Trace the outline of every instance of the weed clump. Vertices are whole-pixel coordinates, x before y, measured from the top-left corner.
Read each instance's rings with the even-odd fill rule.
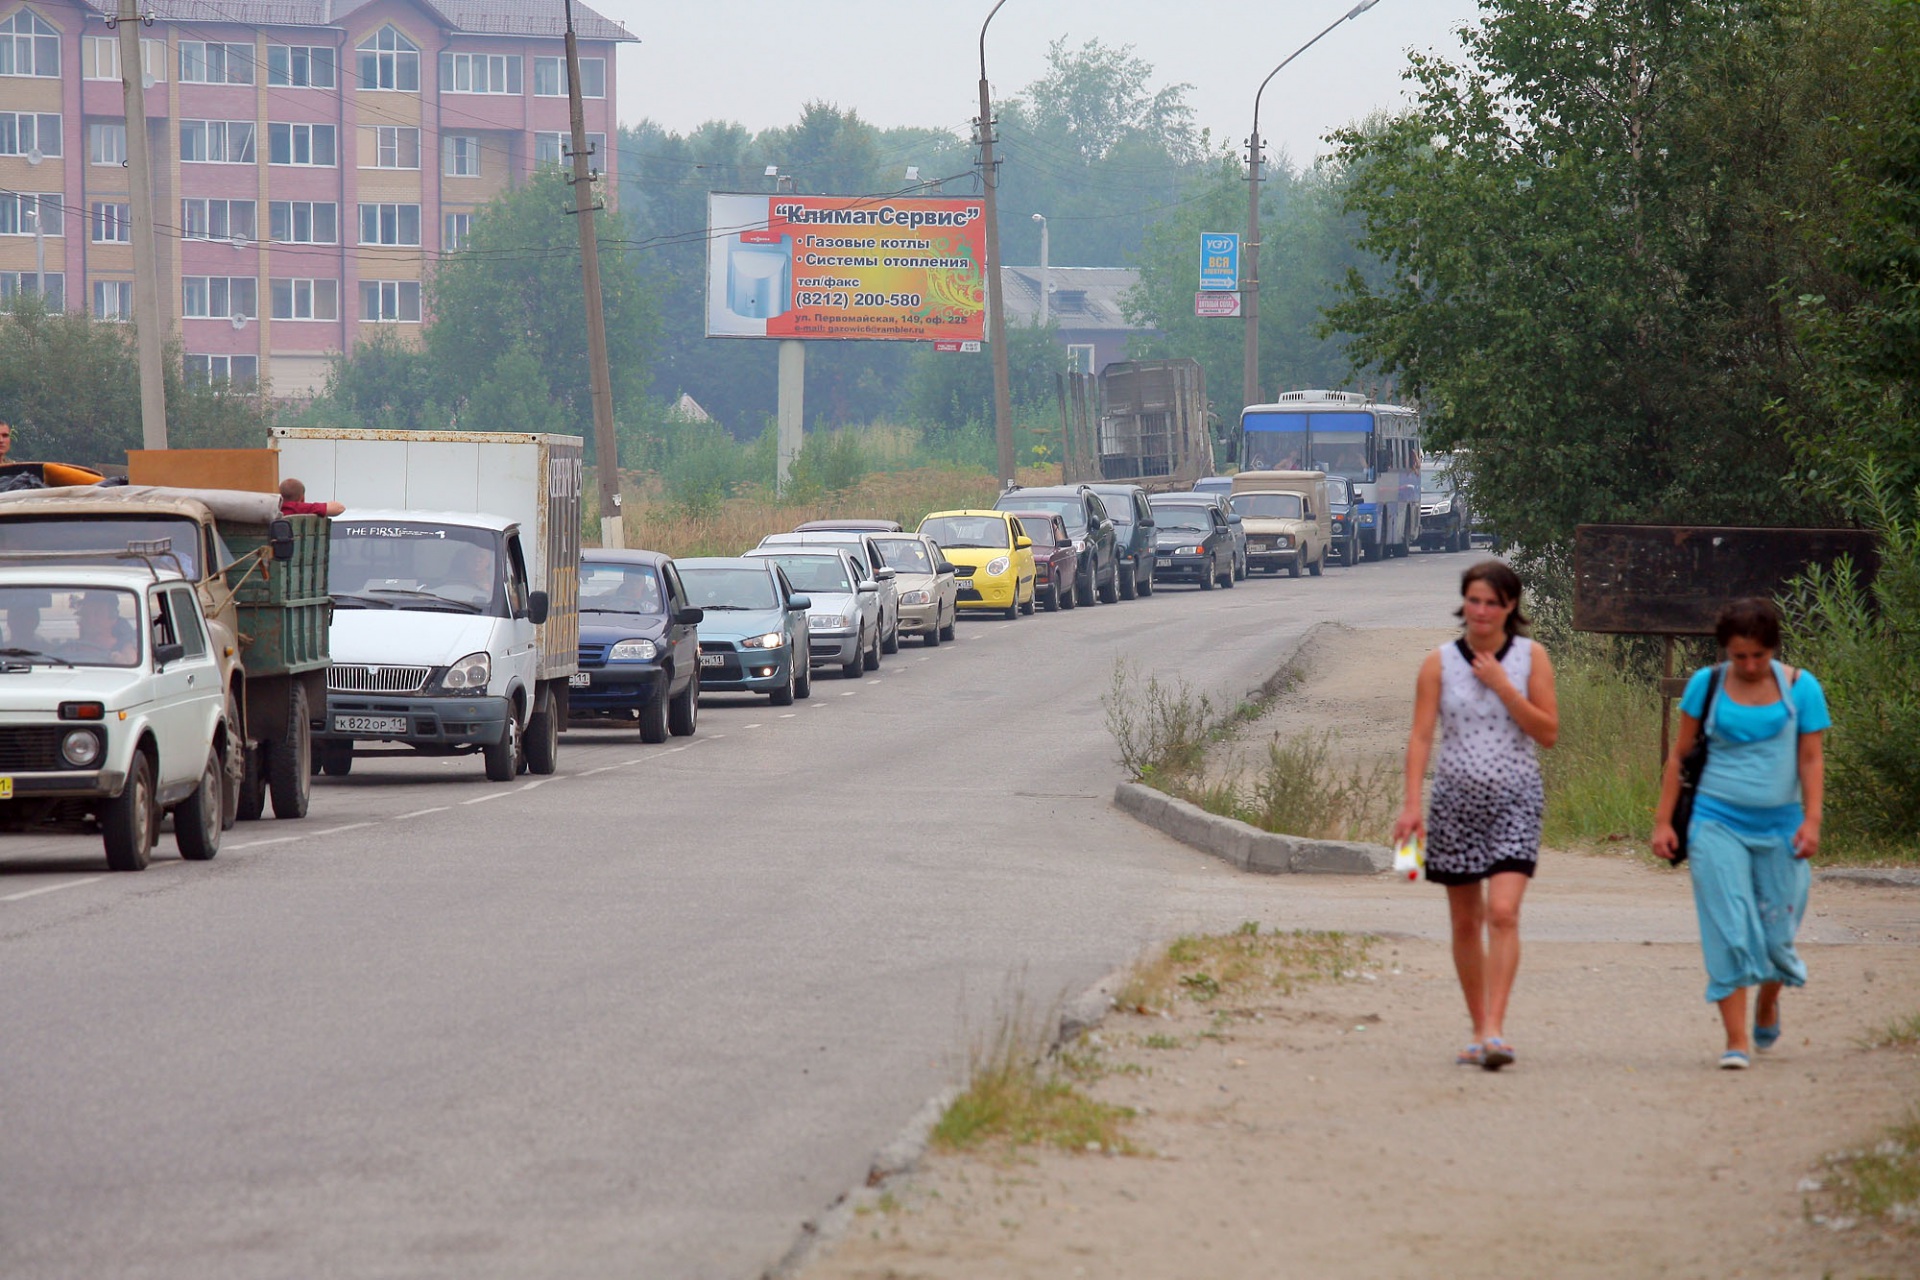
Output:
[[[1116,1006],[1125,1011],[1148,1015],[1171,1007],[1181,997],[1198,1004],[1211,1004],[1224,997],[1243,998],[1259,995],[1291,995],[1298,987],[1312,982],[1344,980],[1360,972],[1368,960],[1371,938],[1324,931],[1260,932],[1257,922],[1248,922],[1229,935],[1182,935],[1157,954],[1136,966],[1115,996]]]
[[[966,1087],[946,1109],[930,1134],[931,1145],[947,1151],[970,1150],[998,1143],[1011,1150],[1026,1146],[1048,1146],[1070,1151],[1132,1151],[1121,1130],[1135,1114],[1131,1108],[1100,1102],[1080,1091],[1073,1079],[1097,1078],[1083,1058],[1050,1056],[1041,1025],[1018,1002],[986,1039],[972,1047]]]

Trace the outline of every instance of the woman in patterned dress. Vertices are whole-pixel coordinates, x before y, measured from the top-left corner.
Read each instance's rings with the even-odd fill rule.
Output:
[[[1536,862],[1545,800],[1534,746],[1552,747],[1558,735],[1558,715],[1552,668],[1546,650],[1524,635],[1520,578],[1506,563],[1491,559],[1470,567],[1462,577],[1463,636],[1427,657],[1418,675],[1414,719],[1407,750],[1404,809],[1395,826],[1395,843],[1417,833],[1427,841],[1427,878],[1447,887],[1454,959],[1473,1026],[1473,1039],[1455,1061],[1496,1071],[1516,1059],[1502,1026],[1519,962],[1519,910]],[[1444,729],[1432,786],[1430,813],[1423,819],[1421,798],[1436,722]]]

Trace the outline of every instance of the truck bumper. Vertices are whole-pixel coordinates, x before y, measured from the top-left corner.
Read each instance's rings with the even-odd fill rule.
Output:
[[[317,738],[365,742],[382,741],[438,746],[487,746],[501,741],[512,713],[512,704],[506,697],[400,697],[330,693],[325,721],[315,729]],[[345,727],[354,723],[365,727]]]
[[[113,770],[88,771],[72,770],[66,771],[10,774],[12,798],[16,800],[82,798],[110,799],[119,796],[125,785],[125,772]],[[0,800],[0,811],[4,811],[7,802]]]

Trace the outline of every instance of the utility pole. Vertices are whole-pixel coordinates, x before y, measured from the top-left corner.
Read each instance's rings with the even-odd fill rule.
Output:
[[[597,245],[595,213],[601,206],[594,197],[580,75],[580,64],[571,0],[566,0],[565,50],[570,111],[573,208],[568,212],[577,217],[581,251],[584,301],[585,305],[602,547],[617,549],[625,546],[619,470]]]
[[[1001,489],[1011,489],[1015,479],[1008,354],[1006,349],[1001,260],[997,214],[997,167],[994,155],[993,119],[985,59],[984,43],[988,25],[1007,0],[997,0],[982,26],[980,36],[979,129],[986,223],[989,338],[994,377],[996,452]]]
[[[1032,220],[1039,224],[1041,232],[1040,267],[1040,324],[1043,329],[1050,323],[1050,292],[1049,229],[1046,217],[1037,212],[1032,215]]]
[[[1260,234],[1259,209],[1262,162],[1262,141],[1259,128],[1260,101],[1266,87],[1281,70],[1344,22],[1354,19],[1375,5],[1379,0],[1361,0],[1340,18],[1330,24],[1275,67],[1261,83],[1254,102],[1252,129],[1249,138],[1249,202],[1246,241],[1244,248],[1248,275],[1243,286],[1242,308],[1244,317],[1243,405],[1261,404],[1258,361],[1258,330],[1260,301],[1259,264]]]
[[[121,62],[129,188],[130,231],[134,261],[134,312],[140,381],[143,448],[160,451],[168,447],[160,279],[154,236],[149,139],[144,99],[144,68],[140,35],[142,23],[136,0],[119,0],[115,18]]]

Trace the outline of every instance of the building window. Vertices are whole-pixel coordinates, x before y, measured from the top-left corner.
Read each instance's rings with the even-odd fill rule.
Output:
[[[253,355],[213,355],[189,354],[184,357],[184,372],[189,380],[210,385],[226,384],[238,387],[252,387],[258,383],[258,357]]]
[[[122,79],[118,36],[88,36],[83,47],[83,78],[91,80],[106,80],[117,81]],[[166,82],[167,54],[165,41],[156,39],[141,39],[143,74],[155,84]]]
[[[60,74],[60,40],[55,29],[31,10],[21,9],[0,23],[0,76],[26,76],[57,78]]]
[[[443,135],[443,171],[446,176],[473,177],[479,176],[481,171],[481,139],[475,135],[456,135]]]
[[[269,123],[270,164],[315,167],[333,167],[337,164],[336,143],[336,126],[323,124],[291,124]]]
[[[44,157],[58,157],[62,155],[62,139],[61,116],[56,114],[0,112],[0,155],[27,156],[36,150]]]
[[[257,281],[251,277],[185,276],[183,280],[183,302],[182,315],[187,318],[208,318],[213,319],[238,317],[250,319],[257,315]]]
[[[371,130],[374,135],[373,168],[394,169],[420,169],[420,132],[418,128],[395,126],[376,126]]]
[[[189,239],[227,240],[241,241],[255,239],[257,232],[257,203],[251,200],[195,199],[182,200],[182,238]]]
[[[252,121],[181,120],[180,125],[180,159],[184,162],[255,164],[255,127]]]
[[[250,44],[206,42],[182,40],[178,45],[180,83],[200,83],[252,85],[255,81],[254,62],[254,46]]]
[[[131,237],[130,222],[130,203],[94,202],[91,207],[92,241],[96,243],[130,243]]]
[[[387,25],[357,46],[359,88],[363,90],[387,90],[417,92],[419,88],[419,47],[399,33],[393,26]]]
[[[100,320],[124,321],[132,319],[132,296],[133,282],[125,280],[96,280],[93,284],[93,315]]]
[[[90,164],[116,167],[126,162],[126,131],[124,123],[93,123],[88,126]]]
[[[64,207],[60,193],[18,193],[0,190],[0,235],[32,236],[37,233],[47,236],[62,236],[64,232]]]
[[[535,165],[570,165],[570,133],[536,131],[535,136]],[[588,143],[591,154],[588,161],[590,172],[603,172],[603,157],[605,149],[605,133],[588,133]]]
[[[362,281],[360,285],[361,303],[361,320],[369,322],[419,323],[421,318],[420,285],[418,281]]]
[[[338,242],[337,219],[337,205],[331,202],[273,201],[270,205],[270,236],[275,242],[305,244],[334,244]]]
[[[443,225],[442,250],[446,252],[456,252],[466,247],[470,239],[473,215],[469,213],[448,213],[443,215]]]
[[[420,245],[420,206],[416,204],[386,203],[374,204],[362,203],[359,207],[360,233],[359,242],[364,245],[415,246]]]
[[[64,311],[64,274],[57,272],[47,272],[39,276],[33,271],[0,272],[0,310],[15,297],[40,295],[48,311]]]
[[[336,86],[335,50],[328,46],[297,46],[269,45],[267,50],[268,82],[270,86],[331,89]]]
[[[1096,357],[1096,347],[1092,344],[1069,344],[1067,348],[1068,370],[1072,372],[1091,374],[1095,372],[1093,365]]]
[[[338,319],[338,281],[331,279],[275,279],[270,282],[271,316],[277,320],[313,320],[332,321]]]
[[[567,63],[565,57],[536,57],[534,61],[534,95],[539,96],[568,97]],[[581,92],[583,98],[605,98],[605,61],[600,58],[581,58]]]
[[[516,95],[522,93],[522,61],[520,55],[496,55],[443,52],[440,56],[440,88],[443,93],[505,94]]]

